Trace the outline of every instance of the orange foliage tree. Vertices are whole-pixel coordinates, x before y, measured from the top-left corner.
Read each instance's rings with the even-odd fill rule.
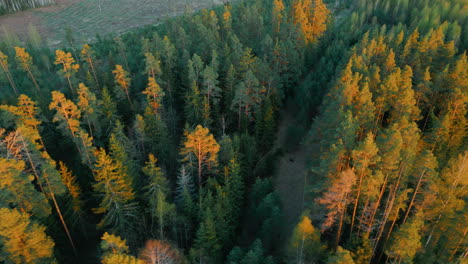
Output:
[[[80,67],[79,64],[75,64],[75,59],[73,58],[71,52],[67,53],[61,50],[56,50],[56,59],[54,63],[56,65],[62,64],[63,68],[59,72],[66,78],[69,84],[70,90],[74,91],[73,87],[72,86],[70,78],[77,72]]]
[[[163,98],[165,94],[164,92],[153,77],[149,77],[148,84],[147,88],[141,93],[145,94],[149,105],[151,108],[152,112],[156,115],[158,114],[161,107],[162,102],[162,98]]]
[[[115,77],[115,82],[117,86],[122,90],[119,91],[124,91],[129,102],[131,104],[129,93],[130,83],[131,79],[127,76],[129,75],[127,71],[125,71],[121,65],[116,65],[116,67],[113,73]]]
[[[22,70],[26,71],[30,77],[34,84],[37,90],[39,90],[39,87],[33,75],[31,70],[32,64],[32,58],[29,53],[25,51],[25,48],[15,47],[16,55],[16,59]]]
[[[316,41],[323,33],[326,29],[328,20],[330,15],[330,12],[322,1],[323,0],[298,0],[293,3],[292,9],[292,13],[293,23],[298,26],[303,35],[305,39],[306,43],[312,43]]]
[[[150,240],[146,242],[145,247],[140,251],[139,258],[148,264],[176,264],[181,263],[181,259],[179,254],[176,250],[171,247],[171,245],[166,242],[159,240]]]
[[[199,187],[201,187],[202,181],[202,176],[204,165],[212,166],[217,164],[217,155],[220,149],[220,145],[217,143],[212,134],[210,134],[209,129],[198,125],[195,130],[191,133],[185,133],[186,139],[181,154],[185,156],[183,161],[191,161],[193,156],[197,159],[198,169],[198,173]]]

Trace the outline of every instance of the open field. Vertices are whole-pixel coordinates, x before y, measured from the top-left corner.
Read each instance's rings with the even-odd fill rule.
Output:
[[[8,31],[16,33],[22,41],[28,38],[29,28],[33,25],[50,46],[54,46],[61,45],[65,40],[65,32],[68,27],[72,30],[74,38],[83,42],[90,42],[95,38],[96,34],[105,35],[111,33],[119,34],[140,27],[157,23],[166,17],[176,15],[182,13],[186,10],[196,10],[220,3],[222,1],[214,0],[56,0],[56,4],[46,7],[29,10],[7,15],[0,16],[0,25]],[[4,36],[4,30],[0,28],[0,41]]]

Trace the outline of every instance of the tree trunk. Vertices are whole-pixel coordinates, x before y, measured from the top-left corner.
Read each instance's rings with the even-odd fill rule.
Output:
[[[407,209],[402,223],[404,224],[406,221],[413,206],[415,202],[415,199],[420,187],[421,187],[422,182],[424,175],[426,171],[426,169],[424,169],[420,176],[418,180],[418,182],[412,196],[412,198],[409,204]]]
[[[40,91],[40,89],[33,75],[32,74],[32,73],[29,68],[28,66],[27,70],[29,74],[29,75],[33,82],[37,90]]]
[[[355,200],[353,212],[350,231],[350,237],[349,237],[351,240],[354,225],[355,219],[356,214],[359,201],[361,190],[362,181],[364,169],[363,167],[360,173],[358,187],[358,192]]]

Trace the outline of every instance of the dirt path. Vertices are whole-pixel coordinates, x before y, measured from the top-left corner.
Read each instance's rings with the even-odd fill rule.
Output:
[[[288,139],[288,129],[296,123],[293,113],[286,108],[285,115],[281,118],[278,130],[278,136],[276,144],[276,148],[288,149],[279,160],[274,179],[275,189],[279,193],[282,203],[286,224],[287,235],[294,228],[304,208],[304,200],[306,199],[305,188],[310,182],[309,163],[313,157],[313,152],[318,146],[308,143],[301,143],[294,146],[289,146]]]

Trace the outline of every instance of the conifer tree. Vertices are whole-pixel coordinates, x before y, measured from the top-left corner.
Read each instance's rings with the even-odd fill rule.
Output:
[[[112,235],[106,232],[105,232],[101,239],[101,248],[104,252],[101,261],[102,264],[112,264],[116,263],[125,264],[145,264],[145,262],[133,256],[127,254],[129,250],[126,240],[122,240],[119,236]]]
[[[195,243],[193,248],[191,252],[192,257],[199,262],[216,263],[220,256],[219,257],[221,247],[218,235],[216,229],[216,224],[211,209],[207,208],[203,214],[202,221],[200,225],[196,234]]]
[[[232,26],[232,21],[231,6],[229,5],[225,5],[224,8],[222,24],[223,24],[223,28],[226,30],[230,30]]]
[[[340,239],[341,232],[348,203],[350,199],[349,195],[356,180],[356,175],[352,169],[348,169],[341,172],[333,178],[329,188],[325,194],[317,201],[321,204],[325,205],[328,210],[326,218],[322,225],[322,232],[330,228],[339,220],[338,226],[336,242],[337,247]]]
[[[202,94],[206,95],[209,104],[212,100],[214,105],[215,104],[219,101],[219,97],[221,96],[221,90],[218,85],[219,83],[218,79],[218,75],[216,71],[216,69],[214,69],[210,66],[206,66],[203,72],[203,87]]]
[[[156,80],[156,77],[159,77],[162,73],[162,71],[160,65],[160,61],[151,53],[147,52],[146,54],[145,52],[145,58],[146,68],[145,70],[148,75],[155,80]]]
[[[9,67],[8,60],[8,56],[0,51],[0,65],[6,76],[16,96],[17,94],[18,96],[18,90],[14,81],[11,74]]]
[[[326,262],[326,264],[354,264],[354,260],[353,260],[351,255],[349,251],[340,247],[338,247],[335,253],[328,258]]]
[[[125,95],[131,106],[130,94],[129,96],[129,94],[130,84],[131,80],[127,71],[125,71],[121,65],[116,65],[115,69],[112,73],[114,74],[114,78],[116,86],[116,94],[121,100]]]
[[[154,219],[157,219],[158,224],[159,228],[159,235],[160,239],[164,239],[164,235],[163,231],[165,226],[167,226],[166,220],[173,214],[175,209],[173,204],[169,203],[167,200],[167,195],[169,191],[168,184],[166,179],[163,174],[162,170],[157,165],[157,159],[151,154],[149,154],[148,159],[146,166],[142,169],[144,174],[148,177],[148,183],[145,187],[145,195],[147,202],[148,200],[150,215],[151,213],[151,227],[153,227]]]
[[[45,195],[37,190],[33,184],[34,176],[23,172],[25,169],[25,164],[22,160],[6,159],[2,157],[0,160],[0,196],[1,200],[0,204],[2,207],[13,206],[24,212],[32,213],[39,218],[45,218],[51,214],[51,208],[46,199]]]
[[[91,137],[101,130],[100,129],[98,119],[99,115],[97,111],[99,110],[99,102],[96,97],[94,93],[90,92],[88,88],[81,82],[77,91],[78,99],[77,105],[80,111],[81,111],[82,117],[88,126],[89,132]]]
[[[199,187],[201,190],[202,182],[203,171],[206,166],[210,168],[217,165],[217,155],[219,151],[220,147],[214,138],[212,134],[210,134],[209,129],[198,125],[192,133],[185,132],[186,141],[184,142],[184,146],[180,154],[184,156],[184,161],[192,163],[195,157],[198,171],[198,181]]]
[[[84,130],[80,128],[80,122],[81,112],[75,104],[70,100],[65,98],[64,94],[57,91],[52,91],[52,101],[49,105],[49,110],[56,110],[53,121],[56,122],[60,122],[59,127],[64,133],[65,135],[70,136],[73,140],[79,152],[82,157],[82,162],[92,168],[92,164],[94,160],[94,147],[92,143],[92,139]]]
[[[360,142],[356,149],[352,151],[352,155],[355,168],[358,172],[358,182],[356,198],[355,197],[353,213],[351,221],[351,229],[350,236],[352,233],[354,224],[357,210],[360,198],[363,181],[363,179],[367,174],[368,178],[373,176],[369,175],[371,171],[370,172],[369,166],[375,165],[379,161],[379,157],[377,155],[378,149],[374,141],[374,136],[372,132],[367,135],[364,141]],[[373,186],[363,186],[367,189]],[[367,183],[368,179],[364,182]]]
[[[146,95],[148,105],[149,105],[152,110],[153,113],[159,118],[161,118],[157,115],[160,113],[162,106],[162,100],[165,94],[164,92],[153,77],[149,77],[148,81],[148,85],[147,87],[142,93]]]
[[[31,221],[30,217],[27,213],[21,212],[15,209],[0,208],[0,217],[3,221],[0,221],[0,239],[3,245],[3,250],[6,254],[7,259],[13,263],[50,263],[55,261],[53,254],[54,242],[51,238],[46,235],[44,226],[38,224]]]
[[[204,111],[203,99],[196,81],[193,81],[185,97],[185,109],[186,120],[190,121],[192,125],[193,124],[199,124],[203,122],[203,109]]]
[[[294,2],[293,1],[292,12],[293,23],[298,26],[302,33],[306,43],[314,43],[323,33],[326,29],[329,18],[330,12],[322,1],[322,0],[298,0]]]
[[[232,110],[237,110],[238,118],[238,127],[240,130],[242,114],[248,119],[258,110],[259,106],[263,99],[262,94],[265,91],[263,87],[260,87],[260,83],[253,73],[249,70],[246,74],[244,81],[237,86],[234,98],[231,107]]]
[[[16,60],[22,70],[26,71],[33,82],[37,90],[39,91],[40,89],[34,76],[32,72],[32,67],[33,67],[32,63],[32,58],[29,53],[25,51],[25,48],[23,48],[15,47],[16,55]]]
[[[96,83],[97,87],[100,87],[99,82],[97,75],[97,73],[95,67],[95,60],[96,60],[95,56],[95,52],[88,44],[84,44],[82,49],[81,52],[81,56],[84,61],[88,64],[93,74],[94,79]]]
[[[82,198],[82,191],[79,185],[75,176],[67,167],[63,162],[59,161],[59,171],[63,182],[67,188],[68,192],[71,197],[71,217],[73,222],[73,226],[80,226],[82,232],[86,232],[84,226],[86,215],[84,204]]]
[[[284,4],[282,0],[274,0],[273,4],[272,15],[272,23],[274,32],[279,33],[281,28],[281,24],[283,23],[284,13],[285,8]]]
[[[95,166],[95,178],[96,182],[92,185],[100,200],[99,207],[93,210],[97,214],[105,214],[98,226],[112,229],[117,233],[127,238],[132,237],[134,230],[132,230],[133,222],[137,217],[137,205],[135,201],[135,195],[130,182],[128,182],[128,176],[124,175],[123,164],[114,160],[108,155],[104,149],[98,149],[97,154],[97,158]]]
[[[117,110],[117,106],[111,95],[106,87],[104,87],[102,91],[102,110],[101,110],[104,117],[104,122],[106,126],[105,134],[110,133],[110,132],[118,117]]]
[[[79,64],[75,64],[75,60],[70,52],[67,53],[61,50],[56,50],[56,56],[54,64],[57,65],[61,64],[63,68],[58,72],[67,79],[71,91],[74,91],[74,89],[71,82],[71,79],[78,71],[80,67]]]
[[[122,176],[126,177],[131,186],[138,186],[140,180],[137,172],[139,168],[135,161],[136,152],[135,147],[133,144],[124,132],[124,127],[121,122],[117,120],[114,128],[109,138],[109,151],[111,158],[122,165]]]
[[[402,225],[393,235],[392,240],[385,252],[389,258],[393,258],[395,262],[399,263],[402,261],[405,263],[410,263],[414,257],[417,251],[421,246],[421,236],[420,231],[423,225],[423,222],[419,215],[417,216],[410,221]]]

